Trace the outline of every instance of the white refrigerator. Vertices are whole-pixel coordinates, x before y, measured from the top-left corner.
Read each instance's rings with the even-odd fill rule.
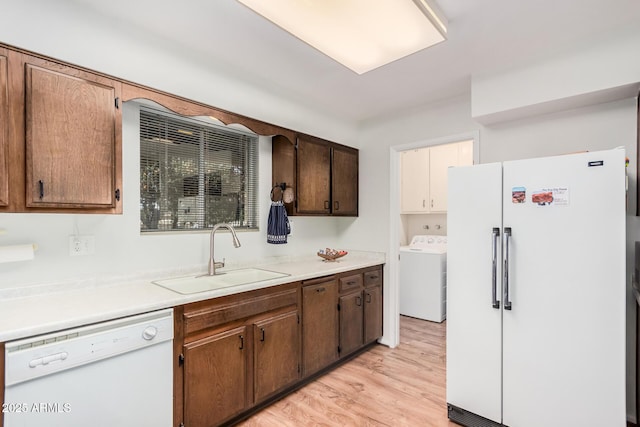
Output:
[[[504,425],[513,427],[626,426],[625,387],[625,218],[626,178],[624,149],[611,150],[454,168],[449,169],[447,343],[447,398],[449,419],[460,424],[474,427]]]

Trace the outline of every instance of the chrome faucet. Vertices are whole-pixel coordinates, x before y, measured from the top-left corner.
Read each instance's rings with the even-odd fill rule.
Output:
[[[210,254],[208,266],[208,275],[211,276],[216,275],[216,268],[223,268],[225,264],[225,259],[221,262],[215,262],[214,257],[214,236],[216,231],[220,228],[226,228],[231,232],[233,240],[234,247],[239,248],[241,245],[239,241],[234,228],[230,224],[224,223],[218,223],[220,224],[215,224],[211,231],[210,238]]]

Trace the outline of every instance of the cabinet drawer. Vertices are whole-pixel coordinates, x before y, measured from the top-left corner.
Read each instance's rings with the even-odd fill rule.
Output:
[[[339,292],[346,292],[357,289],[362,287],[363,280],[361,274],[356,274],[354,275],[346,276],[339,279]]]
[[[382,270],[380,269],[375,269],[377,270],[368,271],[363,274],[364,278],[364,285],[365,287],[377,285],[381,285],[382,283]]]
[[[242,319],[273,310],[291,305],[297,305],[298,301],[297,289],[294,288],[242,300],[232,300],[228,302],[214,303],[208,307],[196,310],[190,311],[186,308],[183,316],[184,322],[184,332],[185,336],[198,331],[236,320]]]

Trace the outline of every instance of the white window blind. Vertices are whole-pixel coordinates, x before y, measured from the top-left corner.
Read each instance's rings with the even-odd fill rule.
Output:
[[[203,121],[145,108],[140,110],[140,227],[142,232],[174,231],[211,228],[217,223],[226,222],[240,229],[258,229],[257,179],[258,175],[258,139],[256,135],[208,123]]]

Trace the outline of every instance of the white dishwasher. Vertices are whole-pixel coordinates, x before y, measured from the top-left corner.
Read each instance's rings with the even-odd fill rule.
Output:
[[[5,401],[3,405],[5,427],[83,427],[87,426],[108,427],[118,426],[157,427],[172,425],[173,389],[172,355],[173,329],[173,309],[158,311],[76,328],[6,343],[5,350]]]

